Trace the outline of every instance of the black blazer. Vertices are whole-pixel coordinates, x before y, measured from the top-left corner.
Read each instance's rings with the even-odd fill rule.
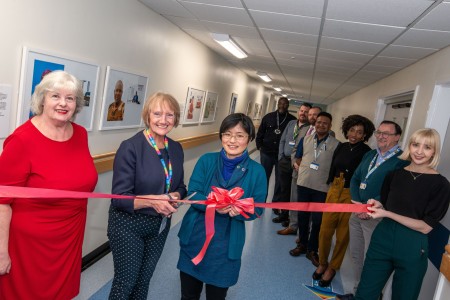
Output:
[[[124,195],[142,195],[153,194],[155,195],[164,194],[165,186],[165,178],[164,169],[158,156],[155,150],[149,143],[146,136],[141,131],[132,137],[122,142],[116,154],[113,167],[112,193]],[[184,198],[186,194],[186,187],[184,183],[184,167],[183,169],[184,155],[183,150],[180,144],[168,138],[168,151],[173,170],[172,181],[170,192],[179,192],[181,197]],[[131,213],[142,213],[152,215],[159,215],[153,208],[147,208],[134,211],[134,200],[118,199],[111,199],[111,205],[121,210]]]

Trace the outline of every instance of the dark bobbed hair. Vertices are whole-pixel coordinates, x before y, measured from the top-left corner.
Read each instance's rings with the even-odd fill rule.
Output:
[[[365,134],[364,138],[364,142],[366,142],[370,139],[373,134],[374,130],[375,132],[375,127],[373,123],[367,118],[363,116],[355,114],[356,115],[351,115],[344,119],[342,125],[342,133],[347,140],[348,136],[348,132],[352,127],[360,125],[363,126],[364,134]]]
[[[319,116],[324,116],[330,119],[331,123],[332,121],[332,116],[331,114],[327,112],[322,112],[322,111],[318,114],[317,118],[321,117]]]
[[[380,125],[382,124],[386,124],[393,125],[395,127],[395,131],[396,135],[400,135],[402,134],[402,130],[400,126],[401,125],[399,125],[395,122],[389,120],[385,120],[381,122]]]
[[[219,132],[219,137],[221,141],[222,137],[222,133],[223,133],[232,128],[233,128],[240,123],[243,128],[245,131],[249,136],[249,141],[252,141],[255,137],[255,129],[254,125],[252,121],[249,117],[242,113],[234,113],[229,115],[222,121]]]

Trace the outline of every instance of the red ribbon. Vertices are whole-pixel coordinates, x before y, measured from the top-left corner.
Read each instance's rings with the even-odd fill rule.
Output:
[[[250,218],[246,213],[254,214],[254,202],[253,198],[240,199],[244,193],[243,189],[239,187],[236,187],[229,191],[218,187],[212,187],[212,191],[209,194],[205,203],[206,205],[205,221],[206,239],[198,255],[191,260],[196,265],[201,262],[212,239],[215,233],[214,223],[215,217],[215,210],[229,206],[233,207],[245,218]]]
[[[176,200],[167,200],[167,201],[192,204],[199,204],[206,205],[205,221],[206,239],[202,248],[197,256],[191,260],[196,265],[201,262],[215,233],[214,224],[215,214],[215,210],[229,206],[233,207],[245,218],[249,218],[248,214],[254,214],[254,207],[301,211],[320,212],[354,212],[359,213],[368,212],[367,207],[370,205],[364,204],[349,204],[327,203],[297,202],[256,203],[255,204],[253,198],[239,199],[244,195],[244,190],[239,187],[234,188],[230,191],[216,187],[212,187],[212,191],[208,196],[206,201]],[[150,198],[122,195],[82,192],[48,189],[11,186],[4,186],[0,185],[0,198],[66,198],[74,199],[97,198],[135,199],[137,198],[142,199],[153,200]]]

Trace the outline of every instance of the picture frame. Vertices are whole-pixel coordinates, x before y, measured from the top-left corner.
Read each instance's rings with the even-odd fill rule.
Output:
[[[254,104],[254,108],[253,113],[254,111],[253,119],[256,120],[260,120],[262,115],[262,105],[260,103],[256,103]]]
[[[144,75],[122,70],[107,66],[103,96],[100,122],[99,123],[99,130],[109,130],[144,127],[141,117],[142,110],[146,97],[148,81],[148,77]]]
[[[235,113],[235,111],[237,103],[238,94],[234,93],[232,93],[231,98],[229,110],[229,114],[231,114]]]
[[[91,131],[93,126],[93,118],[96,105],[99,70],[100,69],[98,65],[47,51],[23,47],[21,73],[19,91],[19,103],[16,123],[17,127],[24,123],[34,115],[30,110],[31,104],[31,97],[34,91],[35,86],[40,83],[43,77],[50,72],[57,70],[63,70],[68,72],[73,75],[78,79],[82,81],[84,94],[84,107],[76,116],[74,121],[78,124],[86,128],[87,131]]]
[[[249,101],[247,105],[247,108],[246,115],[252,119],[253,119],[253,111],[254,105],[253,101]]]
[[[201,123],[211,123],[215,121],[215,118],[218,101],[218,95],[217,93],[208,91],[206,95],[202,110],[202,116]]]
[[[193,88],[189,87],[184,107],[183,120],[183,125],[194,124],[198,124],[201,120],[201,116],[203,104],[205,100],[205,91],[203,90]]]

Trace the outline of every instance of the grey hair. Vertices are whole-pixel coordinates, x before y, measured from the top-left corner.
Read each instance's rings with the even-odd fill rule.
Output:
[[[36,115],[41,115],[43,112],[43,106],[46,93],[50,91],[54,91],[58,90],[63,89],[69,90],[75,94],[76,102],[76,106],[74,114],[71,119],[74,119],[76,115],[82,108],[84,104],[84,94],[81,81],[74,76],[65,71],[57,70],[58,71],[53,71],[44,76],[39,84],[35,88],[34,92],[31,99],[31,111]]]

